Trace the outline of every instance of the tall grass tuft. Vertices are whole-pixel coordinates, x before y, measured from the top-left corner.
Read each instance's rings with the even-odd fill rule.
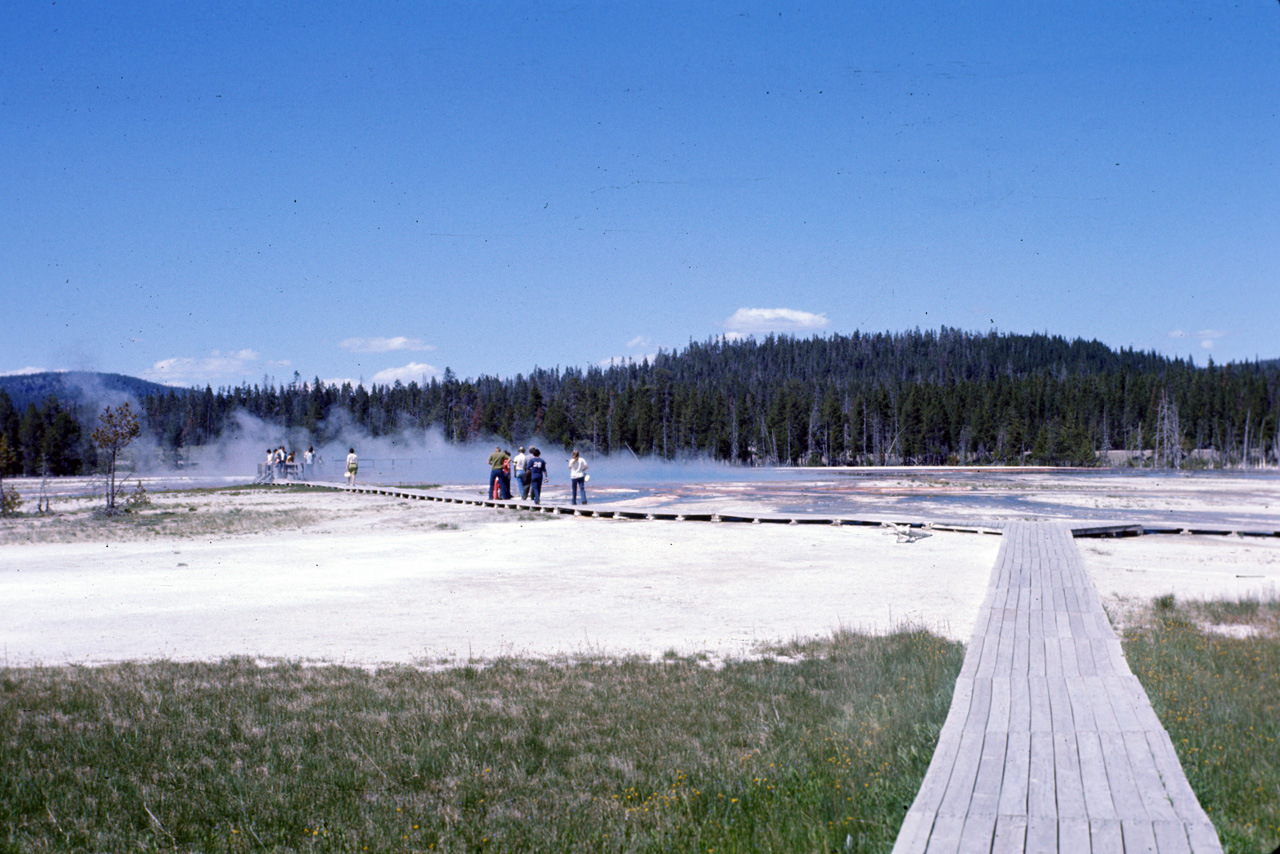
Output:
[[[1125,654],[1177,749],[1188,779],[1217,829],[1227,852],[1273,851],[1280,843],[1280,636],[1280,601],[1260,602],[1255,599],[1240,603],[1216,602],[1154,603],[1150,618],[1127,629],[1124,641]],[[1240,624],[1248,618],[1262,634],[1237,639],[1206,630],[1204,622]]]
[[[508,659],[433,673],[407,668],[378,671],[285,664],[263,668],[243,658],[212,664],[163,662],[102,668],[0,669],[0,851],[426,851],[775,852],[888,851],[923,775],[950,701],[963,649],[924,631],[874,638],[849,633],[788,649],[789,660],[734,661],[714,669],[695,659],[543,662]]]

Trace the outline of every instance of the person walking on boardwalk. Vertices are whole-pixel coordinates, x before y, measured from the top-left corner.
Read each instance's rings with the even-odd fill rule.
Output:
[[[587,505],[587,495],[585,487],[588,465],[575,448],[569,463],[570,477],[572,492],[572,504],[576,506],[578,493],[580,488],[582,495],[582,504]]]
[[[527,465],[529,457],[525,452],[525,447],[519,446],[517,455],[512,458],[512,472],[519,486],[522,500],[527,500],[529,492],[529,478],[527,470]]]
[[[532,456],[527,463],[530,497],[535,504],[540,504],[540,498],[542,486],[545,478],[548,482],[546,461],[541,459],[539,449],[532,447],[530,451]]]
[[[358,468],[358,459],[353,447],[350,447],[346,460],[346,479],[349,486],[354,486],[356,476]]]

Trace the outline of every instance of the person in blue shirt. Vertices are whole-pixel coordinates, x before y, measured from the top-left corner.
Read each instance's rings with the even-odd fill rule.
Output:
[[[529,478],[530,497],[535,504],[540,504],[540,498],[541,490],[544,479],[549,482],[546,463],[540,456],[540,450],[536,448],[530,448],[532,458],[527,461],[526,467]]]

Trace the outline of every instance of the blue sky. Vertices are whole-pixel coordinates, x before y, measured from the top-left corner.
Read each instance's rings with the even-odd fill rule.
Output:
[[[0,32],[0,288],[6,308],[0,372],[93,368],[183,385],[319,378],[390,382],[454,371],[463,377],[636,358],[718,335],[825,334],[941,327],[1051,333],[1214,361],[1280,357],[1280,5],[1274,2],[872,3],[95,3],[9,3]]]

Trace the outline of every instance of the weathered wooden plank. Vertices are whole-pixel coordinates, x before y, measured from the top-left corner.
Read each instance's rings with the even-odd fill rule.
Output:
[[[992,854],[1023,854],[1027,849],[1026,844],[1027,818],[1026,814],[1008,815],[1001,814],[997,819],[992,847]]]
[[[1186,825],[1190,844],[1194,854],[1221,854],[1223,849],[1215,829],[1207,818],[1195,822],[1191,822]]]
[[[1124,854],[1124,845],[1120,822],[1116,819],[1090,819],[1091,850],[1093,854]]]
[[[1156,854],[1157,850],[1153,827],[1150,821],[1134,820],[1122,820],[1121,825],[1125,854]]]
[[[978,678],[973,679],[973,692],[969,712],[964,721],[962,728],[966,731],[986,732],[991,702],[992,682],[990,678]]]
[[[1056,852],[1060,850],[1058,846],[1058,823],[1056,817],[1032,814],[1028,819],[1026,845],[1026,852]]]
[[[998,811],[1004,771],[1007,740],[1007,733],[988,731],[984,734],[978,770],[968,808],[968,816],[982,815],[991,816],[993,820]]]
[[[1146,734],[1139,732],[1127,732],[1122,734],[1134,778],[1148,815],[1154,821],[1173,821],[1179,818],[1174,808],[1156,765],[1146,738]]]
[[[1060,818],[1058,825],[1058,851],[1067,854],[1071,852],[1089,852],[1091,847],[1090,838],[1090,829],[1087,819],[1079,818]]]
[[[911,809],[906,816],[900,829],[893,848],[894,854],[922,854],[926,849],[933,825],[934,814],[926,810]]]
[[[1074,818],[1085,819],[1088,815],[1081,776],[1080,760],[1078,755],[1075,734],[1067,731],[1053,734],[1055,785],[1057,804],[1057,813],[1060,818]]]
[[[1082,785],[1087,813],[1090,819],[1113,819],[1117,817],[1111,794],[1101,745],[1097,732],[1076,733],[1076,741]]]
[[[1098,734],[1101,746],[1113,803],[1117,817],[1122,820],[1147,819],[1146,808],[1135,782],[1122,734],[1106,732]]]
[[[1025,818],[1029,813],[1028,798],[1031,748],[1029,731],[1024,730],[1009,733],[1007,738],[1005,763],[998,809],[999,814],[1005,816],[1021,816]]]
[[[1030,687],[1028,678],[1024,675],[1010,676],[1010,710],[1008,732],[1029,732],[1031,727]]]
[[[1010,732],[1011,694],[1011,677],[1005,676],[991,679],[990,705],[986,727],[988,733],[996,732],[1005,733]]]
[[[1068,698],[1071,705],[1074,730],[1077,734],[1085,732],[1096,732],[1098,728],[1094,713],[1095,699],[1090,693],[1088,684],[1083,677],[1069,677],[1065,680]]]
[[[1032,675],[1028,680],[1029,693],[1031,709],[1031,721],[1030,728],[1032,732],[1052,732],[1052,717],[1048,686],[1048,681],[1045,677]]]
[[[1028,815],[1034,817],[1056,817],[1057,813],[1056,802],[1053,737],[1051,732],[1033,730],[1030,736],[1030,755],[1028,785]]]
[[[939,815],[935,821],[926,849],[926,854],[957,854],[964,821],[964,815]]]
[[[1156,849],[1162,854],[1191,854],[1191,847],[1186,826],[1180,821],[1157,821],[1152,823],[1156,844]]]
[[[987,854],[991,850],[996,820],[995,812],[988,814],[971,814],[966,818],[957,849],[958,854]]]
[[[1146,736],[1156,768],[1162,780],[1176,814],[1184,822],[1204,821],[1205,815],[1183,771],[1175,749],[1167,732],[1163,730],[1159,732],[1147,732]]]
[[[1067,694],[1067,685],[1065,680],[1060,676],[1055,678],[1051,677],[1046,680],[1050,701],[1052,720],[1051,727],[1054,732],[1072,732],[1076,729],[1070,701]]]
[[[942,801],[937,810],[939,818],[946,816],[963,816],[967,814],[972,796],[980,759],[984,732],[980,730],[966,730],[961,733],[959,746]]]

